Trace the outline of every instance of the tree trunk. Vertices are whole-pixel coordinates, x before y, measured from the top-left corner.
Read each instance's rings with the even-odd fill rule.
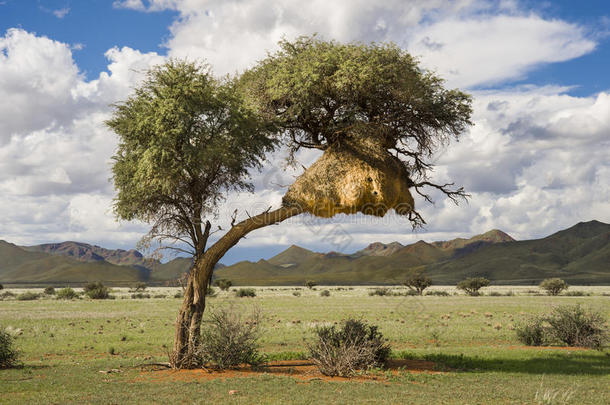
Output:
[[[238,243],[240,239],[252,231],[263,227],[281,222],[302,212],[301,208],[293,207],[283,207],[276,210],[263,213],[240,222],[234,226],[220,239],[205,252],[195,263],[189,275],[183,302],[176,323],[174,349],[170,357],[170,363],[175,368],[192,368],[200,366],[196,352],[199,341],[201,320],[205,307],[205,301],[206,291],[211,279],[215,265],[231,247]]]

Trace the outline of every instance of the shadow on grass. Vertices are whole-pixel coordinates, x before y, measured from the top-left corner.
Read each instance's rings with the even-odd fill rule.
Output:
[[[530,356],[522,358],[505,358],[501,357],[491,358],[472,356],[445,354],[427,354],[419,355],[411,353],[400,353],[398,357],[405,358],[420,359],[435,362],[440,370],[455,370],[465,372],[496,372],[538,374],[589,375],[610,375],[610,353],[596,352],[572,353],[555,353],[542,356]]]

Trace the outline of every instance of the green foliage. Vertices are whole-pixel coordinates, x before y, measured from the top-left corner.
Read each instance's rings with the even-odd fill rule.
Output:
[[[301,293],[299,291],[295,291],[291,294],[296,297],[302,296],[301,295]]]
[[[542,281],[539,286],[540,288],[545,290],[549,296],[550,295],[555,296],[560,294],[564,290],[569,288],[568,284],[563,280],[559,278],[550,278]]]
[[[226,279],[219,279],[215,281],[216,286],[218,286],[222,291],[226,291],[229,290],[232,285],[232,283],[230,280]]]
[[[71,300],[78,297],[78,295],[72,288],[68,287],[61,289],[56,294],[57,299],[64,299]]]
[[[324,290],[320,292],[320,296],[323,297],[329,297],[331,295],[329,290]]]
[[[235,296],[238,297],[255,297],[256,295],[256,293],[254,289],[250,288],[241,288],[235,291]]]
[[[1,283],[0,285],[0,290],[3,290],[4,288],[4,287]]]
[[[2,328],[0,328],[0,369],[16,367],[19,355],[19,354],[14,345],[14,340],[12,336]]]
[[[40,298],[40,295],[41,294],[28,291],[21,294],[17,295],[16,299],[22,301],[36,300],[36,299]]]
[[[108,288],[104,286],[101,282],[94,282],[86,284],[83,289],[86,296],[92,299],[111,299],[110,293]]]
[[[407,273],[406,278],[404,285],[417,292],[418,295],[423,295],[423,291],[427,288],[432,285],[432,280],[424,274],[423,270],[414,269],[410,269]]]
[[[411,163],[413,177],[423,176],[430,167],[419,159],[431,155],[438,145],[459,134],[470,124],[471,98],[458,90],[443,89],[443,80],[433,73],[423,71],[413,57],[394,44],[342,44],[332,41],[323,41],[313,37],[301,37],[293,42],[281,41],[279,51],[269,56],[244,75],[242,81],[252,101],[262,113],[276,119],[279,125],[287,131],[293,152],[302,147],[321,148],[342,140],[355,125],[365,125],[372,132],[384,137],[383,142]]]
[[[524,344],[536,346],[552,343],[562,343],[568,346],[583,347],[598,349],[602,349],[608,341],[608,332],[606,319],[601,313],[587,310],[578,304],[572,306],[568,305],[555,307],[550,313],[531,318],[516,328],[517,337]]]
[[[51,286],[44,288],[44,294],[47,295],[55,295],[55,288]]]
[[[305,282],[305,286],[310,289],[314,289],[312,288],[318,285],[317,282],[316,282],[312,280],[308,280]]]
[[[587,310],[578,304],[571,306],[561,306],[555,307],[545,320],[550,326],[549,332],[553,337],[569,346],[575,346],[601,349],[606,343],[608,339],[608,332],[606,324],[606,320],[601,313]]]
[[[220,309],[211,313],[210,317],[202,329],[201,344],[199,348],[200,364],[211,363],[212,367],[219,369],[224,369],[233,367],[243,364],[258,365],[263,361],[263,357],[259,354],[259,330],[260,314],[255,311],[247,318],[243,319],[239,313],[232,309]]]
[[[543,324],[544,322],[544,317],[533,317],[516,326],[515,330],[518,340],[522,343],[529,346],[541,346],[548,343],[547,331]]]
[[[479,290],[483,287],[489,286],[490,282],[488,279],[481,277],[477,277],[475,278],[468,278],[462,281],[457,284],[457,288],[464,291],[471,296],[479,296]]]
[[[390,354],[390,347],[376,326],[371,326],[362,321],[351,319],[347,319],[338,330],[335,326],[320,327],[316,329],[316,340],[308,344],[308,348],[313,361],[323,374],[331,376],[351,376],[358,370],[382,366]]]
[[[127,100],[114,106],[113,117],[105,123],[119,136],[119,144],[112,169],[114,184],[118,192],[114,205],[114,212],[118,218],[129,220],[137,219],[153,224],[149,239],[180,241],[190,244],[194,251],[199,252],[204,248],[207,238],[202,227],[204,217],[214,213],[228,190],[252,190],[252,184],[248,182],[249,169],[260,167],[266,153],[274,148],[274,128],[247,107],[235,89],[233,81],[214,79],[207,67],[181,60],[171,60],[149,70],[146,79]]]

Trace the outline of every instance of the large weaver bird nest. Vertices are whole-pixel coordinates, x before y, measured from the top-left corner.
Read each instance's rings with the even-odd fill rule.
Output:
[[[406,166],[396,157],[390,154],[387,149],[378,138],[356,133],[355,133],[328,147],[320,158],[313,164],[292,184],[283,198],[283,206],[298,206],[304,211],[320,217],[331,217],[339,213],[351,214],[359,212],[369,215],[384,216],[391,208],[401,215],[406,215],[414,209],[414,201],[409,189],[411,182]]]

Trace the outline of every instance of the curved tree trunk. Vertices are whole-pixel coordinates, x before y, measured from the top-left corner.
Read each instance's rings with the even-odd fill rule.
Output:
[[[283,207],[273,211],[269,211],[247,219],[235,225],[220,239],[205,252],[194,264],[189,276],[182,305],[176,323],[174,349],[170,359],[171,365],[176,368],[191,368],[199,366],[196,353],[200,331],[201,320],[205,307],[206,290],[211,279],[215,266],[228,250],[238,243],[240,239],[252,231],[263,227],[281,222],[302,212],[301,208],[291,207],[292,208]]]

